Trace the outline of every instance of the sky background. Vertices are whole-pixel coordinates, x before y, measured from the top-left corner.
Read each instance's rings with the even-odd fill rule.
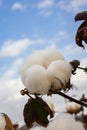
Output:
[[[4,112],[7,113],[12,120],[13,122],[17,122],[20,124],[24,123],[23,120],[23,111],[24,105],[27,101],[28,98],[26,96],[24,97],[20,95],[20,90],[24,87],[21,81],[20,76],[21,67],[25,58],[34,50],[43,49],[51,47],[56,48],[62,53],[67,61],[70,61],[76,59],[80,60],[82,68],[83,66],[84,68],[87,64],[87,46],[85,43],[85,50],[79,47],[75,44],[75,36],[77,28],[78,28],[82,21],[76,22],[74,20],[75,15],[79,12],[85,10],[87,10],[87,0],[77,0],[79,1],[73,0],[19,0],[0,0],[0,112]],[[69,92],[69,94],[73,93],[78,95],[79,96],[83,93],[87,94],[87,75],[81,71],[78,70],[78,74],[72,77],[72,83],[74,83],[78,88],[78,90],[70,90],[74,92]],[[63,110],[65,106],[64,99],[59,96],[53,96],[53,98],[51,97],[43,97],[47,100],[53,101],[55,105],[56,109],[57,109],[57,107],[60,112],[63,107]],[[60,103],[62,99],[63,103]]]

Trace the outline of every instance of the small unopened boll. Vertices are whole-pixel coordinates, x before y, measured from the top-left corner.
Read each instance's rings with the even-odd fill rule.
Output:
[[[75,114],[79,112],[81,110],[82,106],[74,102],[67,102],[66,107],[67,112],[72,113],[70,114]]]
[[[51,84],[49,80],[48,81],[47,72],[46,70],[43,66],[39,65],[34,65],[32,66],[28,69],[26,71],[25,76],[23,80],[24,84],[30,93],[35,94],[47,94],[50,88]]]
[[[63,60],[58,60],[54,61],[48,66],[47,71],[48,77],[51,83],[51,87],[52,85],[51,90],[54,91],[64,89],[65,89],[66,83],[68,83],[69,80],[71,76],[71,67],[69,63],[67,61]]]
[[[33,65],[41,65],[46,68],[47,68],[49,64],[55,60],[61,59],[64,60],[64,56],[63,58],[62,54],[60,54],[56,49],[48,48],[50,49],[41,50],[33,51],[31,55],[29,55],[29,58],[28,56],[24,63],[21,71],[21,76],[24,77],[25,77],[25,73],[27,69]]]
[[[53,112],[54,112],[54,107],[53,103],[49,102],[47,102],[48,105]]]

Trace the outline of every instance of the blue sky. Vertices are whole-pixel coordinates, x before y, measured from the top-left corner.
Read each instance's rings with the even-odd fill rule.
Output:
[[[49,48],[49,47],[53,47],[58,49],[65,57],[68,61],[75,59],[79,59],[81,62],[82,67],[87,65],[87,47],[85,43],[86,47],[84,51],[83,49],[78,47],[75,43],[75,34],[78,27],[81,23],[81,21],[79,22],[75,22],[74,19],[75,15],[79,12],[85,10],[87,10],[87,0],[77,0],[79,1],[73,0],[70,1],[66,0],[20,0],[0,0],[0,78],[0,93],[1,97],[0,100],[1,104],[0,107],[0,111],[6,112],[12,119],[15,122],[19,121],[17,122],[21,123],[23,119],[21,119],[22,117],[22,112],[23,106],[27,98],[23,98],[20,94],[20,90],[24,87],[20,79],[20,68],[26,56],[28,56],[33,50]],[[81,74],[81,79],[73,77],[72,79],[75,84],[77,85],[84,86],[84,89],[81,86],[80,93],[85,91],[83,90],[85,89],[86,90],[87,79],[87,75],[86,75],[79,71],[79,74]],[[78,80],[80,80],[80,82],[78,85]]]

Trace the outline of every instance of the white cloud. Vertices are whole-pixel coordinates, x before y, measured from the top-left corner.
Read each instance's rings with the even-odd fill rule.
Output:
[[[38,13],[42,16],[47,16],[45,17],[52,15],[54,13],[50,10],[42,10]]]
[[[0,102],[1,104],[0,111],[3,112],[7,113],[14,123],[17,122],[20,124],[21,123],[23,123],[23,110],[24,106],[27,101],[26,95],[25,97],[23,97],[20,95],[20,91],[23,87],[24,89],[24,87],[21,82],[20,78],[11,78],[3,79],[5,78],[1,79],[0,80],[0,86],[1,84],[0,91],[0,96],[1,94]]]
[[[9,114],[9,118],[10,116],[13,121],[14,122],[23,123],[23,113],[22,115],[23,109],[25,102],[27,102],[26,97],[27,96],[23,97],[21,96],[20,91],[20,90],[24,88],[24,86],[21,81],[20,76],[20,68],[22,67],[20,67],[22,63],[22,58],[18,58],[20,59],[17,59],[13,62],[11,63],[10,67],[6,67],[5,65],[4,69],[2,66],[2,73],[0,75],[1,79],[0,77],[0,91],[1,99],[0,97],[1,106],[0,111]]]
[[[39,11],[39,14],[42,16],[49,16],[53,14],[53,12],[52,8],[54,5],[54,0],[41,0],[43,1],[39,1],[37,4],[37,7]]]
[[[39,1],[37,5],[38,9],[49,8],[47,7],[52,7],[54,3],[53,0],[41,0],[40,3]]]
[[[16,75],[20,74],[20,68],[22,64],[23,60],[24,59],[20,58],[18,59],[17,59],[11,63],[13,64],[10,65],[10,67],[6,67],[5,65],[4,69],[2,66],[1,71],[1,75],[0,73],[1,79],[5,79],[16,76]]]
[[[26,6],[19,2],[15,2],[12,6],[12,10],[22,10],[26,9]]]
[[[59,30],[57,34],[56,32],[56,35],[49,40],[50,45],[51,44],[54,44],[63,43],[61,42],[69,37],[69,34],[67,32],[60,30],[60,32]]]
[[[59,48],[60,51],[62,51],[62,53],[69,61],[75,59],[80,59],[86,55],[87,54],[87,50],[86,46],[84,51],[81,47],[79,47],[73,42],[69,43],[66,44],[66,45],[61,48],[63,49]]]
[[[3,45],[0,50],[0,57],[12,57],[17,56],[24,52],[27,48],[28,47],[33,44],[43,44],[43,40],[39,39],[32,40],[32,39],[25,38],[20,40],[15,41],[9,40],[3,43]]]
[[[87,0],[83,0],[75,1],[77,0],[72,0],[69,2],[68,0],[68,2],[64,0],[60,0],[58,3],[58,7],[64,10],[71,12],[75,11],[75,12],[80,10],[82,6],[83,8],[83,6],[86,7],[87,1]]]

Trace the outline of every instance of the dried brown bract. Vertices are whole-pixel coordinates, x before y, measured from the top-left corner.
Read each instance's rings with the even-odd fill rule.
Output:
[[[87,45],[87,11],[84,11],[79,13],[75,16],[75,21],[84,20],[84,22],[82,22],[82,23],[77,30],[75,38],[76,43],[79,47],[83,47],[81,48],[85,49],[84,45],[82,43],[83,40]]]
[[[74,61],[70,61],[70,63],[72,67],[72,74],[75,75],[76,73],[75,72],[80,64],[80,61],[78,60],[72,60]]]
[[[48,117],[47,119],[48,115],[49,115],[51,119],[54,115],[54,113],[53,112],[48,105],[44,100],[37,96],[35,97],[37,98],[30,98],[28,101],[25,105],[23,113],[24,117],[24,122],[25,120],[26,125],[28,128],[32,128],[34,123],[35,123],[35,122],[44,127],[48,127],[47,126],[49,122]]]

